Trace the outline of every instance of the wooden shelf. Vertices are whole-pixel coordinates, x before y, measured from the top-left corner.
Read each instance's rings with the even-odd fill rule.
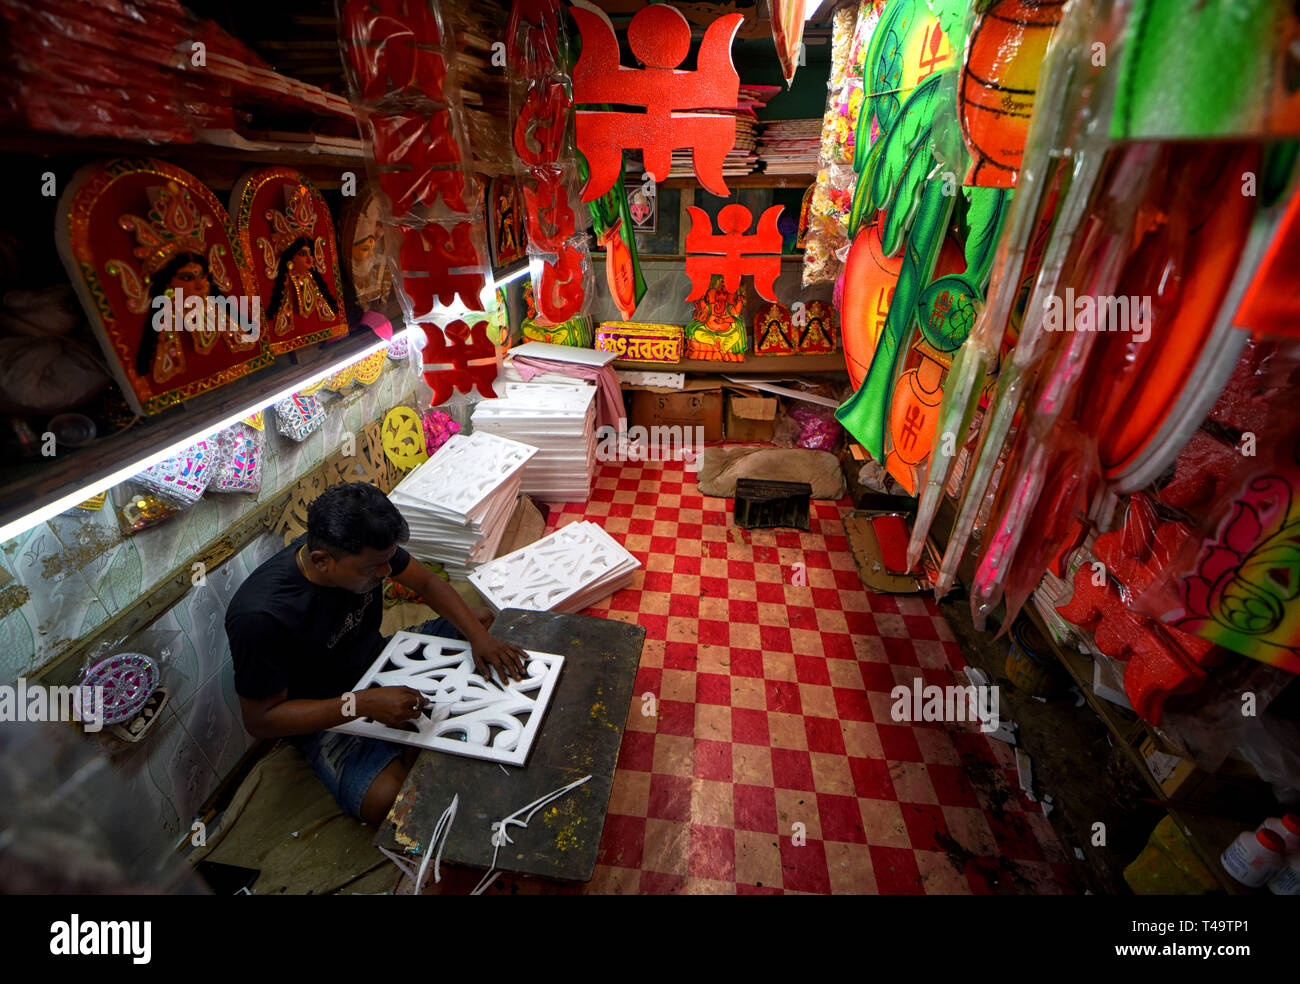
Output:
[[[815,181],[817,176],[815,173],[770,175],[760,173],[741,176],[732,176],[724,179],[728,189],[739,188],[797,188],[804,189]],[[661,182],[660,186],[668,189],[679,188],[701,188],[696,177],[674,177]]]
[[[296,384],[329,367],[342,366],[357,359],[363,351],[378,340],[369,329],[279,357],[275,363],[248,376],[183,402],[117,433],[97,439],[85,447],[61,452],[55,456],[9,465],[0,472],[0,527],[78,490],[89,487],[88,496],[101,489],[100,483],[129,463],[141,460],[193,434],[206,421],[218,421]]]
[[[744,361],[738,362],[686,359],[674,364],[615,360],[613,364],[616,369],[669,372],[695,372],[713,374],[767,374],[776,375],[787,374],[847,372],[842,351],[821,355],[763,356],[746,355]]]
[[[300,149],[242,149],[204,143],[173,143],[153,144],[145,142],[99,138],[81,138],[51,133],[23,131],[0,135],[0,153],[33,157],[157,157],[176,164],[190,171],[211,187],[228,188],[251,167],[278,164],[297,168],[319,187],[330,189],[339,188],[343,171],[353,171],[361,181],[365,174],[365,156],[335,152],[315,153]]]

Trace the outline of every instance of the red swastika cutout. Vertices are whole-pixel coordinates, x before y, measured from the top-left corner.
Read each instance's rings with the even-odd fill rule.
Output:
[[[730,292],[738,290],[742,274],[753,274],[756,293],[770,302],[776,303],[774,282],[780,273],[782,238],[776,224],[783,206],[774,206],[765,210],[754,233],[745,235],[754,220],[748,208],[734,203],[723,207],[717,216],[719,234],[713,234],[711,221],[702,209],[688,205],[692,223],[686,238],[685,272],[693,287],[687,301],[694,301],[705,295],[712,274],[723,275],[725,289]]]
[[[343,15],[344,51],[358,81],[363,101],[375,101],[392,92],[419,91],[436,102],[445,102],[443,87],[447,67],[435,47],[441,43],[436,20],[428,3],[423,0],[347,0]]]
[[[451,210],[463,213],[468,212],[464,198],[466,186],[465,174],[459,169],[440,170],[411,169],[407,170],[380,170],[378,177],[381,188],[389,199],[395,220],[411,214],[417,207],[432,208],[440,195]]]
[[[613,24],[603,11],[574,6],[570,9],[582,35],[582,52],[572,74],[575,104],[645,105],[646,113],[578,109],[576,116],[576,140],[589,165],[589,177],[581,198],[588,203],[607,193],[622,172],[622,150],[642,150],[646,173],[658,181],[668,177],[673,149],[691,148],[696,176],[705,188],[717,196],[730,196],[722,174],[723,160],[736,142],[735,116],[698,111],[737,107],[740,80],[731,58],[731,43],[744,18],[741,13],[727,14],[710,24],[701,41],[695,71],[677,71],[690,50],[690,27],[682,13],[664,4],[650,4],[635,14],[626,32],[633,55],[647,66],[643,69],[622,67]]]
[[[539,82],[531,86],[514,128],[513,142],[516,153],[522,162],[531,167],[551,165],[560,160],[567,121],[567,112],[571,104],[564,85],[554,81],[548,85]],[[538,150],[534,151],[528,137],[536,143]]]
[[[561,172],[536,170],[534,174],[539,178],[536,190],[524,186],[523,194],[529,240],[542,252],[555,253],[576,231],[576,217],[569,204]]]
[[[458,294],[465,308],[478,309],[485,279],[481,269],[482,264],[471,238],[471,223],[461,221],[450,231],[443,225],[431,224],[417,230],[403,229],[400,253],[402,276],[401,289],[410,299],[414,311],[424,313],[433,310],[435,297],[443,306],[450,306]],[[471,272],[452,273],[457,268],[481,268]]]
[[[433,390],[432,405],[444,403],[454,392],[467,393],[475,386],[484,397],[495,398],[493,384],[498,372],[495,347],[487,335],[487,321],[479,321],[471,328],[463,321],[457,320],[440,329],[436,324],[424,323],[420,325],[427,339],[422,355],[422,377]]]
[[[529,78],[537,78],[554,73],[558,63],[556,40],[560,15],[558,0],[514,0],[507,29],[507,64],[512,74]]]
[[[554,325],[561,324],[575,316],[581,307],[584,297],[583,271],[582,266],[583,254],[565,242],[559,248],[556,261],[547,261],[543,263],[541,280],[536,295],[538,322],[544,325]]]
[[[428,168],[440,165],[458,167],[461,163],[461,149],[449,129],[450,115],[446,110],[427,116],[416,114],[373,114],[370,119],[375,160],[384,165],[408,164],[418,169]]]

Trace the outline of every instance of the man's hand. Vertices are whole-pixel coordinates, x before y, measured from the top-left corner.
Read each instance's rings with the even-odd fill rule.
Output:
[[[492,624],[495,620],[495,616],[489,607],[483,606],[470,608],[471,613],[482,625],[484,629],[490,632]]]
[[[372,718],[387,726],[397,726],[416,718],[426,699],[416,690],[403,686],[390,686],[364,690],[357,693],[357,716]]]
[[[525,668],[528,657],[523,649],[486,634],[482,638],[472,644],[472,656],[479,671],[485,680],[493,681],[489,668],[497,670],[499,681],[504,684],[510,679],[523,680],[525,676]]]

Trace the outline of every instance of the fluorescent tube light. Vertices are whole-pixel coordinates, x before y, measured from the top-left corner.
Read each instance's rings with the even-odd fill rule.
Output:
[[[216,423],[202,428],[162,449],[126,465],[102,479],[60,498],[0,527],[0,542],[5,542],[99,493],[115,486],[153,465],[183,450],[193,444],[261,410],[268,408],[304,388],[337,373],[342,367],[335,365],[320,370],[271,396],[259,398],[255,403],[242,410],[228,415]],[[354,364],[387,347],[391,341],[377,340],[344,366]],[[410,327],[395,331],[391,342],[407,336],[415,337],[417,333]]]

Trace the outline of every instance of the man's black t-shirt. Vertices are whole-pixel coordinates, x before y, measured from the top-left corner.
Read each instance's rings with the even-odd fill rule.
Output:
[[[362,596],[346,589],[317,586],[305,578],[295,556],[305,539],[300,537],[257,568],[238,589],[227,609],[225,624],[234,665],[236,693],[250,699],[266,699],[287,690],[287,699],[329,699],[350,691],[381,650],[382,585]],[[390,561],[391,576],[402,574],[409,562],[409,554],[399,546]]]

